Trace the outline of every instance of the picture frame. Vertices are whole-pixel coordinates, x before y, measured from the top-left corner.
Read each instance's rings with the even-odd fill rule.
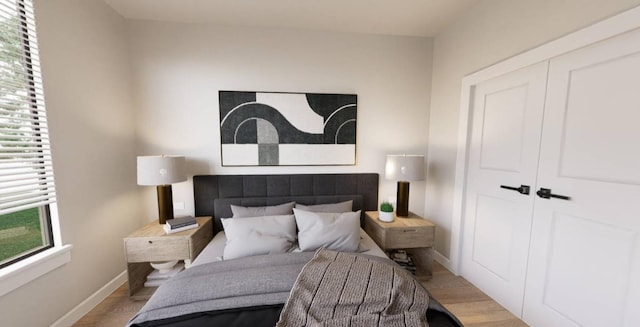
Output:
[[[356,165],[357,95],[353,94],[299,93],[273,92],[219,91],[221,159],[222,166],[294,166],[317,165]]]

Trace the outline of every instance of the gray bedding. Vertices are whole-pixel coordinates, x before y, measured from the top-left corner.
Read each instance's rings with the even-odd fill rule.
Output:
[[[324,296],[324,302],[334,308],[333,304],[327,301],[335,294],[334,287],[345,287],[343,301],[353,303],[336,310],[345,310],[337,315],[347,316],[355,314],[364,319],[372,318],[371,313],[380,312],[379,308],[389,306],[383,312],[390,320],[400,317],[404,321],[415,321],[411,324],[403,324],[398,326],[423,326],[426,308],[429,304],[428,293],[405,271],[388,259],[361,254],[345,254],[345,258],[359,258],[357,264],[345,262],[337,262],[323,273],[331,278],[318,278],[317,274],[322,270],[322,266],[328,269],[326,257],[312,262],[315,252],[302,252],[248,257],[205,264],[189,268],[163,284],[141,310],[130,321],[127,326],[174,317],[178,317],[196,313],[235,308],[242,308],[286,303],[291,292],[293,298],[284,307],[283,318],[288,309],[300,313],[300,304],[306,308],[306,302],[300,300],[302,293],[292,289],[296,283],[309,283],[325,281],[324,289],[318,287],[318,295]],[[300,274],[307,263],[310,270],[317,270],[306,275]],[[366,294],[360,303],[356,303],[358,296]],[[313,308],[311,315],[319,314],[318,308]],[[366,278],[368,268],[371,274],[370,281]],[[376,321],[383,322],[379,317],[373,317]],[[370,326],[366,323],[352,326]],[[335,251],[324,251],[331,255]],[[383,262],[380,267],[375,262]],[[286,324],[285,326],[294,326],[297,324]],[[317,302],[319,298],[309,300]]]
[[[310,252],[256,256],[211,263],[193,267],[182,272],[159,287],[152,297],[140,311],[137,315],[133,317],[127,326],[142,322],[174,317],[199,312],[282,303],[286,302],[290,291],[303,266],[313,257],[314,253]]]

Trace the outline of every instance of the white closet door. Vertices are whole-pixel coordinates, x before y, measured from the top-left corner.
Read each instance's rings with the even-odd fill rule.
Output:
[[[520,316],[523,301],[530,233],[538,159],[547,69],[547,63],[543,62],[476,85],[474,91],[472,136],[469,160],[461,269],[462,275],[516,315]],[[522,184],[532,188],[529,196],[500,186],[519,188]]]
[[[551,193],[568,196],[570,200],[536,198],[523,320],[533,326],[640,326],[640,176],[640,32],[634,31],[567,54],[551,60],[540,159],[538,187],[551,189]]]

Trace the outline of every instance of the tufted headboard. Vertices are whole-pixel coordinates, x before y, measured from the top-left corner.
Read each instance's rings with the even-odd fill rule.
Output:
[[[220,218],[232,217],[229,204],[245,206],[256,206],[275,205],[293,201],[297,203],[308,205],[331,203],[353,200],[353,211],[362,210],[362,218],[365,211],[377,210],[378,200],[378,182],[379,178],[377,173],[355,173],[351,174],[301,174],[279,175],[197,175],[193,177],[195,216],[212,216],[214,220],[214,232],[222,230]]]

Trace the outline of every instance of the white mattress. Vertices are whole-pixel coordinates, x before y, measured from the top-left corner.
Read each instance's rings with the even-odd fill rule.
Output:
[[[214,237],[192,263],[189,267],[222,260],[223,253],[226,242],[226,238],[224,231],[220,231]],[[382,257],[387,257],[385,253],[371,238],[364,230],[360,229],[360,242],[358,252],[361,253]],[[295,249],[291,252],[299,252],[299,249]]]

